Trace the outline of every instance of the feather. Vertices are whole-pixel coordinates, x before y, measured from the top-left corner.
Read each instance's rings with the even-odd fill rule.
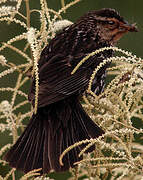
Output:
[[[38,108],[37,114],[32,116],[28,126],[12,148],[6,154],[4,159],[9,162],[11,166],[23,171],[26,173],[34,169],[43,168],[39,173],[43,174],[53,171],[60,172],[68,170],[71,167],[75,167],[74,163],[82,159],[82,157],[79,158],[78,155],[80,151],[86,145],[82,145],[73,149],[66,154],[63,159],[64,166],[61,166],[59,162],[59,158],[62,152],[71,145],[81,140],[93,138],[96,138],[104,133],[89,117],[85,112],[76,96],[71,96],[70,98],[54,103],[42,108]],[[95,147],[93,147],[87,152],[91,152]]]

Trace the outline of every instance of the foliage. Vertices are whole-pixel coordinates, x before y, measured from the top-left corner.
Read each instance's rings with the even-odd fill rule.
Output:
[[[128,52],[115,47],[108,47],[108,49],[112,49],[123,54],[105,60],[96,68],[91,77],[88,89],[86,94],[83,98],[85,103],[83,105],[85,109],[94,121],[105,130],[105,134],[97,139],[92,139],[79,142],[70,147],[64,151],[60,158],[61,165],[62,163],[62,157],[74,147],[84,143],[86,146],[78,156],[84,155],[84,159],[77,163],[79,168],[70,170],[74,176],[70,179],[77,179],[81,177],[88,179],[132,179],[141,179],[143,176],[143,143],[140,142],[143,140],[143,129],[136,127],[134,122],[137,121],[143,125],[143,116],[142,112],[143,102],[143,74],[142,70],[143,66],[143,60]],[[38,94],[38,68],[37,64],[41,50],[47,45],[48,41],[54,37],[56,32],[72,23],[68,20],[56,21],[62,19],[62,14],[73,5],[77,4],[81,0],[75,0],[68,4],[65,4],[64,0],[61,0],[62,8],[57,11],[48,8],[48,2],[45,0],[39,0],[39,9],[35,9],[29,6],[29,0],[2,0],[0,3],[0,22],[7,22],[7,27],[14,23],[22,28],[22,32],[14,37],[5,42],[2,43],[0,47],[0,67],[2,71],[0,73],[0,80],[1,84],[0,91],[4,96],[0,104],[0,133],[2,134],[6,131],[8,136],[12,137],[13,143],[8,143],[1,147],[0,152],[0,166],[6,166],[6,162],[2,158],[7,149],[9,149],[17,139],[20,131],[23,131],[25,119],[29,118],[37,110]],[[92,81],[97,71],[106,63],[112,61],[115,65],[108,69],[108,75],[114,76],[102,94],[97,97],[91,90]],[[29,104],[25,85],[31,76],[35,76],[36,81],[35,104],[34,110],[32,107],[26,108]],[[38,179],[50,179],[47,177],[36,177],[38,174],[38,170],[34,170],[21,177],[21,180],[33,178]],[[95,51],[83,59],[76,67],[72,73],[75,73],[79,66],[90,57],[107,49],[106,47]],[[3,178],[0,174],[0,180],[10,178],[14,180],[16,177],[16,169],[12,168]],[[18,63],[5,55],[5,49],[8,53],[11,50],[18,55]],[[31,16],[33,13],[37,14],[40,26],[36,26],[32,27],[32,21]],[[6,77],[16,78],[14,86],[10,86],[4,83]],[[94,143],[96,146],[96,151],[90,154],[83,153]],[[24,48],[17,47],[16,43],[20,42],[22,43]],[[22,7],[26,10],[25,14],[21,11]],[[21,108],[26,109],[21,112]],[[5,95],[8,91],[8,97]]]

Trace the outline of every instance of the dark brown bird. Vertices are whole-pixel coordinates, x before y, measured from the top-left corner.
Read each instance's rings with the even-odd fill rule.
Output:
[[[11,149],[7,153],[4,158],[11,166],[16,168],[25,172],[42,167],[41,174],[48,173],[52,170],[59,172],[65,171],[74,166],[74,162],[80,160],[78,155],[82,147],[78,147],[72,150],[64,157],[63,161],[64,165],[62,167],[59,163],[60,154],[69,146],[77,142],[85,139],[96,138],[103,134],[105,132],[93,122],[83,109],[80,103],[79,98],[86,89],[88,85],[90,77],[95,67],[106,58],[112,56],[112,50],[105,51],[88,59],[78,70],[78,71],[71,76],[71,73],[75,66],[88,54],[100,48],[108,46],[113,46],[126,32],[135,32],[137,30],[134,24],[131,25],[126,21],[113,9],[100,9],[102,10],[89,12],[82,17],[75,23],[65,28],[51,40],[47,47],[42,51],[39,63],[39,98],[37,114],[33,114],[28,125],[23,133]],[[105,83],[104,81],[106,76],[106,68],[110,65],[107,64],[99,70],[96,75],[91,89],[98,95],[103,91]],[[33,79],[29,95],[29,99],[34,106],[35,80]]]

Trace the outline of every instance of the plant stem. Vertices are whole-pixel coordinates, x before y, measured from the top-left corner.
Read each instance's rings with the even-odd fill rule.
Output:
[[[25,0],[26,5],[26,9],[27,23],[27,27],[30,28],[30,13],[29,0]]]
[[[31,27],[30,22],[30,11],[29,0],[25,0],[26,6],[26,15],[27,25],[28,29]],[[30,47],[30,51],[32,62],[34,62],[33,54],[31,49]]]
[[[15,180],[15,172],[13,170],[12,175],[12,180]]]

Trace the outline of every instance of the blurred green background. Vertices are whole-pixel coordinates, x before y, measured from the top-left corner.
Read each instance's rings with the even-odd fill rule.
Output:
[[[138,56],[142,57],[143,45],[143,0],[136,0],[138,1],[132,0],[82,0],[82,1],[75,5],[69,8],[63,16],[66,19],[70,20],[74,22],[81,16],[88,11],[103,8],[113,8],[120,12],[120,13],[128,22],[132,23],[136,22],[138,27],[139,31],[138,33],[130,33],[122,38],[118,44],[118,48],[119,47],[132,52]],[[9,25],[8,26],[6,22],[0,22],[0,47],[2,42],[5,42],[16,35],[20,34],[23,30],[20,26],[16,25],[13,23]],[[6,51],[0,52],[0,55],[4,54],[8,60],[19,63],[24,62],[24,59],[23,59],[15,53],[14,53],[10,50]],[[59,10],[61,7],[61,0],[47,0],[48,4],[48,7],[55,10]],[[7,85],[13,87],[15,84],[15,79],[8,76],[8,77],[3,79],[0,83],[0,87],[7,86]],[[1,146],[11,141],[7,138],[5,133],[2,134],[0,134],[0,146]],[[56,175],[51,175],[57,180],[66,180],[69,175],[67,172],[66,174]],[[39,9],[40,5],[39,6],[39,1],[35,0],[30,0],[30,7]],[[32,26],[37,26],[35,25],[39,24],[39,20],[36,15],[32,15]],[[0,92],[0,101],[8,98],[9,100],[9,94],[4,94]],[[0,175],[5,175],[5,173],[6,169],[0,166]],[[25,13],[25,4],[23,1],[23,5],[20,11]],[[20,43],[15,46],[20,47],[20,49],[22,49],[24,44]],[[65,4],[71,2],[71,0],[65,0]],[[27,84],[26,91],[28,93],[29,84]],[[3,69],[0,65],[0,73]],[[18,180],[18,178],[20,174],[18,174],[17,178]]]

